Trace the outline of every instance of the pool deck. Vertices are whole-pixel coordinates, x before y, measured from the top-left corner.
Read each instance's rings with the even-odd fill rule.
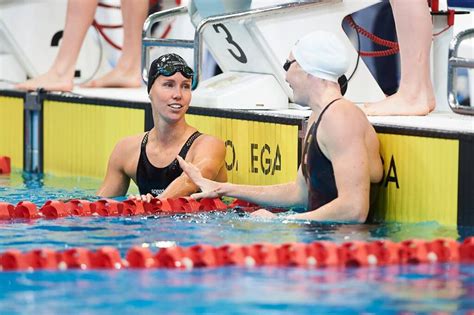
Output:
[[[426,116],[376,116],[368,117],[369,121],[375,126],[390,128],[403,128],[417,130],[422,130],[445,133],[460,133],[468,135],[474,135],[474,116],[463,115],[457,114],[451,111],[435,111]],[[85,89],[77,88],[73,90],[72,95],[79,97],[120,100],[121,101],[127,101],[149,103],[148,95],[145,88],[127,89],[112,88],[108,89]],[[312,111],[305,109],[291,109],[291,107],[296,107],[290,104],[290,108],[283,110],[247,110],[251,112],[266,115],[279,117],[283,116],[295,118],[300,118],[307,119]]]

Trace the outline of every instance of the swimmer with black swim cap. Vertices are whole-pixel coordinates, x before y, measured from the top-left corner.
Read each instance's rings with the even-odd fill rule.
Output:
[[[113,197],[126,195],[131,178],[137,185],[141,194],[130,198],[148,200],[157,196],[164,198],[187,196],[197,191],[198,187],[183,173],[176,158],[178,156],[196,165],[206,178],[218,181],[226,181],[225,156],[225,147],[223,142],[213,136],[202,134],[193,127],[187,124],[185,118],[191,99],[191,91],[193,71],[179,55],[170,53],[161,56],[152,62],[149,71],[149,77],[147,89],[151,102],[154,126],[150,131],[122,139],[116,145],[110,157],[107,172],[104,181],[97,194],[102,197]]]
[[[168,77],[174,75],[176,72],[180,72],[185,78],[192,79],[194,74],[193,70],[188,66],[186,62],[182,57],[178,55],[173,53],[168,53],[170,54],[163,55],[153,61],[149,68],[148,77],[147,90],[149,94],[151,89],[151,88],[159,75],[163,75]]]

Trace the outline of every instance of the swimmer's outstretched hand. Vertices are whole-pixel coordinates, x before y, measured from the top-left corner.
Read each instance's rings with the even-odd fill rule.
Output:
[[[265,209],[260,209],[256,211],[255,211],[250,214],[251,216],[261,218],[268,219],[277,217],[275,214]]]
[[[149,193],[145,195],[136,194],[138,195],[129,195],[128,199],[133,200],[143,201],[147,202],[151,202],[152,199],[154,199],[154,196]]]
[[[201,192],[197,193],[191,195],[191,198],[195,199],[210,198],[217,198],[223,195],[220,193],[222,184],[205,178],[202,175],[199,169],[191,163],[187,162],[179,156],[176,156],[181,168],[188,177],[200,188]]]

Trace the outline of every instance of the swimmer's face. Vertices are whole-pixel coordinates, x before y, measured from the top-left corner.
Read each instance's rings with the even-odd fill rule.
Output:
[[[191,89],[192,83],[191,79],[184,77],[180,72],[176,72],[173,76],[168,76],[160,75],[155,81],[150,91],[150,98],[152,102],[153,111],[166,120],[178,120],[182,118],[188,109],[191,99]]]
[[[286,82],[289,84],[293,91],[293,101],[298,104],[305,105],[308,103],[306,97],[307,93],[304,92],[306,91],[305,87],[307,83],[307,75],[296,61],[291,64],[286,72]],[[290,54],[287,60],[292,61],[296,59],[294,57],[290,52]]]

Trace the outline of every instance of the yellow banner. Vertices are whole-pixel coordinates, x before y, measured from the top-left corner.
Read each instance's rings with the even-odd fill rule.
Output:
[[[228,172],[228,180],[233,183],[260,185],[278,184],[294,180],[296,176],[298,164],[298,127],[296,126],[262,122],[194,115],[187,115],[187,121],[201,132],[213,135],[223,140],[226,146],[226,165]]]
[[[89,105],[51,101],[44,101],[44,172],[62,176],[81,176],[101,178],[105,175],[108,159],[116,143],[122,138],[139,133],[144,131],[144,110],[118,107]]]
[[[408,222],[429,221],[435,221],[447,225],[457,225],[458,165],[459,145],[458,140],[440,139],[412,136],[385,134],[378,134],[381,144],[381,152],[384,162],[384,178],[379,188],[379,193],[376,203],[375,220]]]
[[[23,169],[23,151],[24,135],[23,118],[24,120],[23,111],[23,98],[6,97],[0,96],[0,156],[8,156],[11,160],[11,166],[14,168]]]

